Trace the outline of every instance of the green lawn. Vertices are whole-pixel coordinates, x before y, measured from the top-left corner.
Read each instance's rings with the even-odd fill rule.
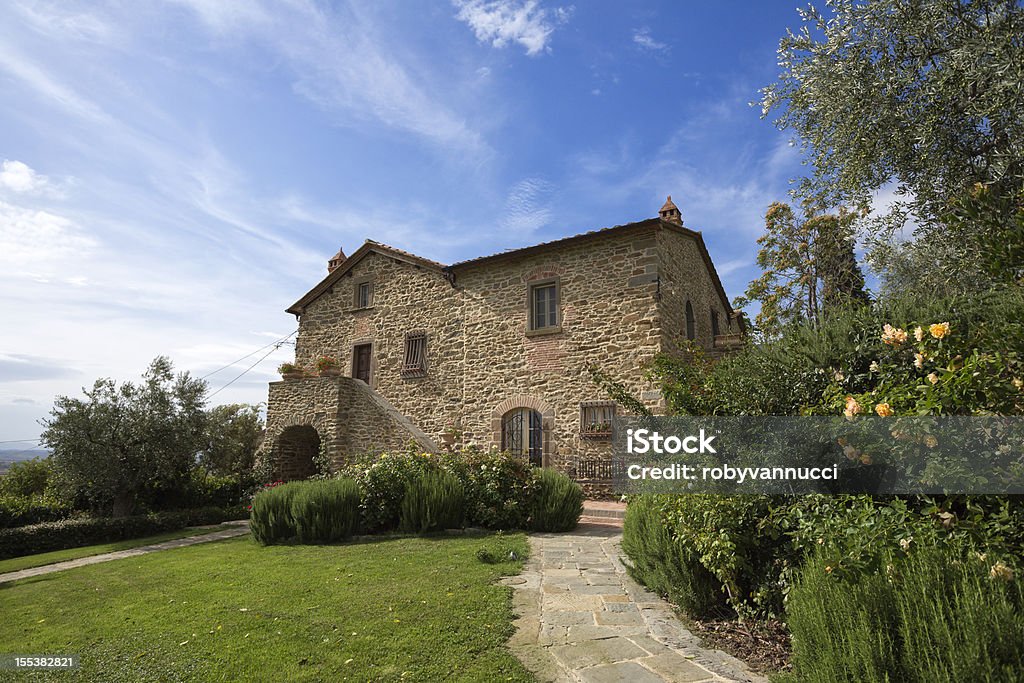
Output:
[[[484,564],[476,558],[477,549],[502,543],[525,555],[527,546],[523,535],[509,535],[500,540],[493,537],[400,538],[333,546],[259,546],[247,537],[154,553],[0,585],[0,652],[34,654],[80,654],[83,667],[75,674],[47,674],[47,679],[122,681],[172,681],[282,680],[337,681],[533,680],[503,644],[512,633],[509,589],[494,583],[499,576],[518,573],[521,563]]]
[[[61,550],[38,554],[0,560],[0,574],[100,554],[133,548],[176,539],[206,534],[233,527],[227,524],[209,528],[191,528],[167,532],[142,538],[125,540],[109,543]]]

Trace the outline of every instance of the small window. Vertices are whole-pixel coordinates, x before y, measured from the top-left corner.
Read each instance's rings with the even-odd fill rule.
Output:
[[[356,309],[368,308],[373,305],[373,283],[372,279],[367,277],[354,281],[354,299],[353,304]]]
[[[404,360],[401,372],[402,377],[416,377],[425,375],[427,368],[427,336],[425,332],[413,332],[407,334],[405,340],[405,351]]]
[[[692,305],[688,300],[685,307],[686,327],[686,338],[691,341],[695,340],[696,336],[695,321],[695,317]]]
[[[720,333],[718,312],[712,308],[711,313],[711,319],[712,333],[713,337],[719,335]]]
[[[530,288],[530,330],[545,330],[557,328],[559,324],[559,294],[557,281],[534,284]]]
[[[616,402],[587,402],[581,404],[581,436],[588,438],[612,438],[612,421],[616,413]]]

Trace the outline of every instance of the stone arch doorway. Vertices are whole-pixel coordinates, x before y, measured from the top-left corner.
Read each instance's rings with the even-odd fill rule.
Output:
[[[309,425],[296,425],[285,428],[275,440],[276,462],[276,478],[287,481],[302,479],[306,479],[316,474],[315,458],[319,453],[321,442],[320,436],[316,429]]]

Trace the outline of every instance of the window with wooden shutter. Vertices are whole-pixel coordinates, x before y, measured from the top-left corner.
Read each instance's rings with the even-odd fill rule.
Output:
[[[402,376],[407,377],[414,377],[426,375],[427,365],[427,336],[426,332],[411,332],[406,335],[405,342],[405,351],[403,364],[401,372]]]

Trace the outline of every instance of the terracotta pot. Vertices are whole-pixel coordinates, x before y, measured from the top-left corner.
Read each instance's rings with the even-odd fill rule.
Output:
[[[341,370],[337,367],[327,367],[319,371],[319,376],[324,377],[337,377],[341,375]]]
[[[305,376],[303,372],[299,371],[288,372],[282,373],[282,378],[287,381],[293,381],[301,379]]]

